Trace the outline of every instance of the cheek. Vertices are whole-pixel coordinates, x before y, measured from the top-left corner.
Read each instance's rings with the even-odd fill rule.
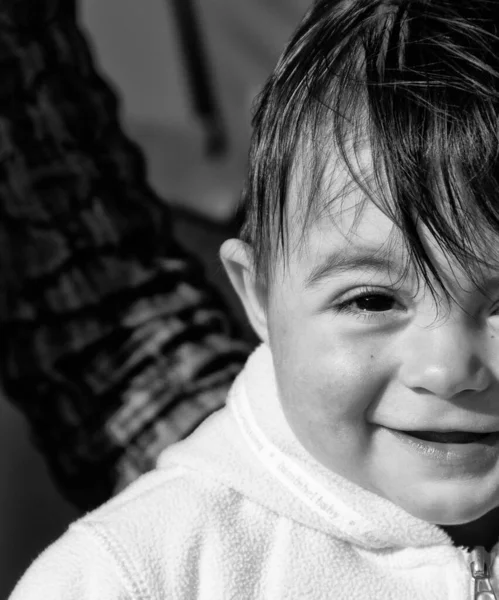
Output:
[[[326,313],[312,314],[305,307],[293,304],[293,294],[281,294],[272,305],[269,315],[269,338],[279,386],[285,410],[303,421],[321,423],[327,427],[339,426],[346,421],[352,422],[364,418],[367,410],[380,396],[389,376],[388,362],[381,338],[344,331],[339,320]]]
[[[287,343],[280,343],[275,355],[276,371],[282,400],[286,410],[294,420],[330,430],[343,428],[348,424],[356,424],[360,421],[364,421],[366,413],[378,400],[386,384],[386,378],[383,372],[373,367],[369,352],[360,352],[358,347],[347,348],[340,341],[316,344],[312,343],[307,344],[306,339],[294,344],[288,338]]]
[[[376,386],[360,380],[355,369],[338,355],[330,355],[318,359],[294,364],[290,361],[278,375],[278,382],[282,407],[287,421],[297,438],[310,454],[334,471],[345,474],[360,456],[364,455],[369,444],[369,427],[368,416],[370,407],[376,404],[377,400]]]

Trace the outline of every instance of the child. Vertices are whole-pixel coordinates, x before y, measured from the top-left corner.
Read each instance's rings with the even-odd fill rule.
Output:
[[[242,237],[223,244],[221,258],[262,342],[234,384],[225,407],[186,440],[165,451],[155,470],[98,510],[84,517],[36,561],[14,592],[11,600],[178,599],[458,599],[499,597],[499,564],[495,545],[499,538],[499,83],[499,6],[491,0],[318,0],[299,27],[262,94],[255,117]]]

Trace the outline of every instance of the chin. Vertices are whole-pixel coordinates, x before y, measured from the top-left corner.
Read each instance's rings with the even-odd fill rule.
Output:
[[[497,494],[493,497],[481,495],[477,489],[467,491],[463,490],[456,490],[454,485],[450,491],[441,490],[433,495],[425,494],[411,499],[406,509],[409,513],[418,518],[433,524],[447,526],[460,525],[475,521],[499,506],[499,499]]]

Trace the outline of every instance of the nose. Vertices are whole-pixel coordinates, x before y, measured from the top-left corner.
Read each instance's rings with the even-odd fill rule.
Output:
[[[405,340],[402,351],[402,361],[399,374],[404,384],[415,391],[428,393],[446,399],[452,398],[462,392],[474,393],[484,391],[491,384],[493,376],[487,365],[486,356],[486,346],[481,335],[464,324],[449,319],[447,322],[413,331],[410,339]]]

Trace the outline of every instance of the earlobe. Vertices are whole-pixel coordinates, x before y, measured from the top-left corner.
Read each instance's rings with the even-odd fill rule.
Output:
[[[249,320],[255,332],[263,342],[268,342],[268,335],[265,293],[258,281],[253,266],[253,251],[246,243],[238,239],[229,239],[221,246],[220,256],[228,276],[244,307]]]

